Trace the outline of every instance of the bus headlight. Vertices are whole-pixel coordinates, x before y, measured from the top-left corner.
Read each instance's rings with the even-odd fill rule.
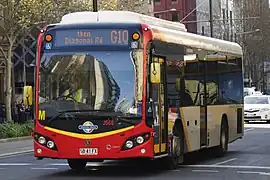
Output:
[[[129,150],[138,146],[142,145],[147,142],[148,142],[148,141],[150,138],[150,133],[143,133],[141,134],[129,137],[123,144],[122,146],[122,150]]]
[[[130,149],[131,148],[133,147],[133,142],[129,140],[128,141],[127,140],[125,144],[126,146],[126,147]]]
[[[48,141],[47,143],[47,147],[51,149],[54,148],[55,145],[53,141]]]
[[[41,136],[38,138],[38,141],[39,143],[44,145],[46,142],[46,141],[45,137]]]
[[[144,138],[142,136],[138,136],[136,139],[136,141],[138,144],[142,144],[144,142]]]
[[[58,151],[57,145],[56,144],[52,139],[48,137],[35,132],[34,133],[34,137],[35,143],[36,141],[39,145],[43,145],[42,146],[55,151]]]

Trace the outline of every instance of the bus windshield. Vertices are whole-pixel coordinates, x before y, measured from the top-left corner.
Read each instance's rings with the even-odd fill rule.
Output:
[[[47,105],[52,103],[61,102],[58,106],[59,111],[69,111],[76,110],[80,107],[84,110],[101,110],[122,112],[136,115],[140,115],[141,113],[138,107],[141,106],[142,96],[143,75],[142,70],[143,63],[142,59],[143,53],[141,50],[135,50],[131,51],[96,51],[79,53],[75,52],[61,53],[44,53],[41,60],[40,69],[39,105]],[[73,106],[75,104],[80,106]]]

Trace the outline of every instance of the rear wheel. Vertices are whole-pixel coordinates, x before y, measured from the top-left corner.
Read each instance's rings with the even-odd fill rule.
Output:
[[[217,152],[218,156],[224,156],[225,154],[228,150],[228,126],[225,120],[222,121],[222,122],[220,134],[220,144],[217,148]]]
[[[85,169],[87,162],[88,161],[77,159],[69,159],[68,162],[69,165],[72,170],[80,171]]]

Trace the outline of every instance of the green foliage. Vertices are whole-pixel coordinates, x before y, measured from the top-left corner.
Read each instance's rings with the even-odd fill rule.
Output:
[[[3,123],[5,124],[0,124],[0,139],[11,138],[18,137],[29,136],[30,134],[33,130],[33,123],[18,124],[16,123]]]
[[[10,36],[16,36],[18,32],[22,29],[26,30],[32,26],[38,24],[42,23],[42,22],[46,24],[59,22],[59,21],[63,15],[69,13],[79,11],[87,11],[91,10],[91,3],[87,0],[74,1],[66,0],[60,0],[62,1],[54,0],[48,0],[44,1],[38,0],[0,0],[0,15],[3,11],[3,17],[1,14],[0,19],[4,19],[4,25],[2,25],[6,32]]]

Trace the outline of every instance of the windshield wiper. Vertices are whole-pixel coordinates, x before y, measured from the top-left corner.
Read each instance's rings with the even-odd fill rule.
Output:
[[[140,117],[132,114],[126,113],[128,114],[124,114],[120,112],[117,112],[109,110],[68,110],[64,111],[59,111],[59,114],[58,114],[50,119],[48,121],[48,125],[53,121],[60,117],[61,116],[65,114],[66,115],[72,115],[67,113],[88,112],[103,112],[111,113],[113,114],[109,116],[115,117],[118,122],[120,122],[127,123],[131,125],[135,125],[136,124],[130,121],[131,120],[138,120],[142,118]]]
[[[75,112],[75,113],[78,112],[109,112],[113,113],[115,111],[107,110],[102,110],[104,109],[96,110],[90,110],[84,109],[80,109],[78,110],[71,110],[61,111],[58,113],[67,113],[72,112],[70,113]]]
[[[134,125],[136,124],[130,121],[131,120],[139,120],[142,118],[139,116],[137,116],[133,114],[128,113],[126,114],[117,116],[116,118],[117,120],[118,121],[126,123],[133,125]]]
[[[104,112],[115,113],[115,112],[107,110],[67,110],[65,111],[60,111],[58,112],[59,114],[55,116],[48,120],[48,124],[50,124],[50,123],[58,118],[63,115],[69,113],[84,112]]]

